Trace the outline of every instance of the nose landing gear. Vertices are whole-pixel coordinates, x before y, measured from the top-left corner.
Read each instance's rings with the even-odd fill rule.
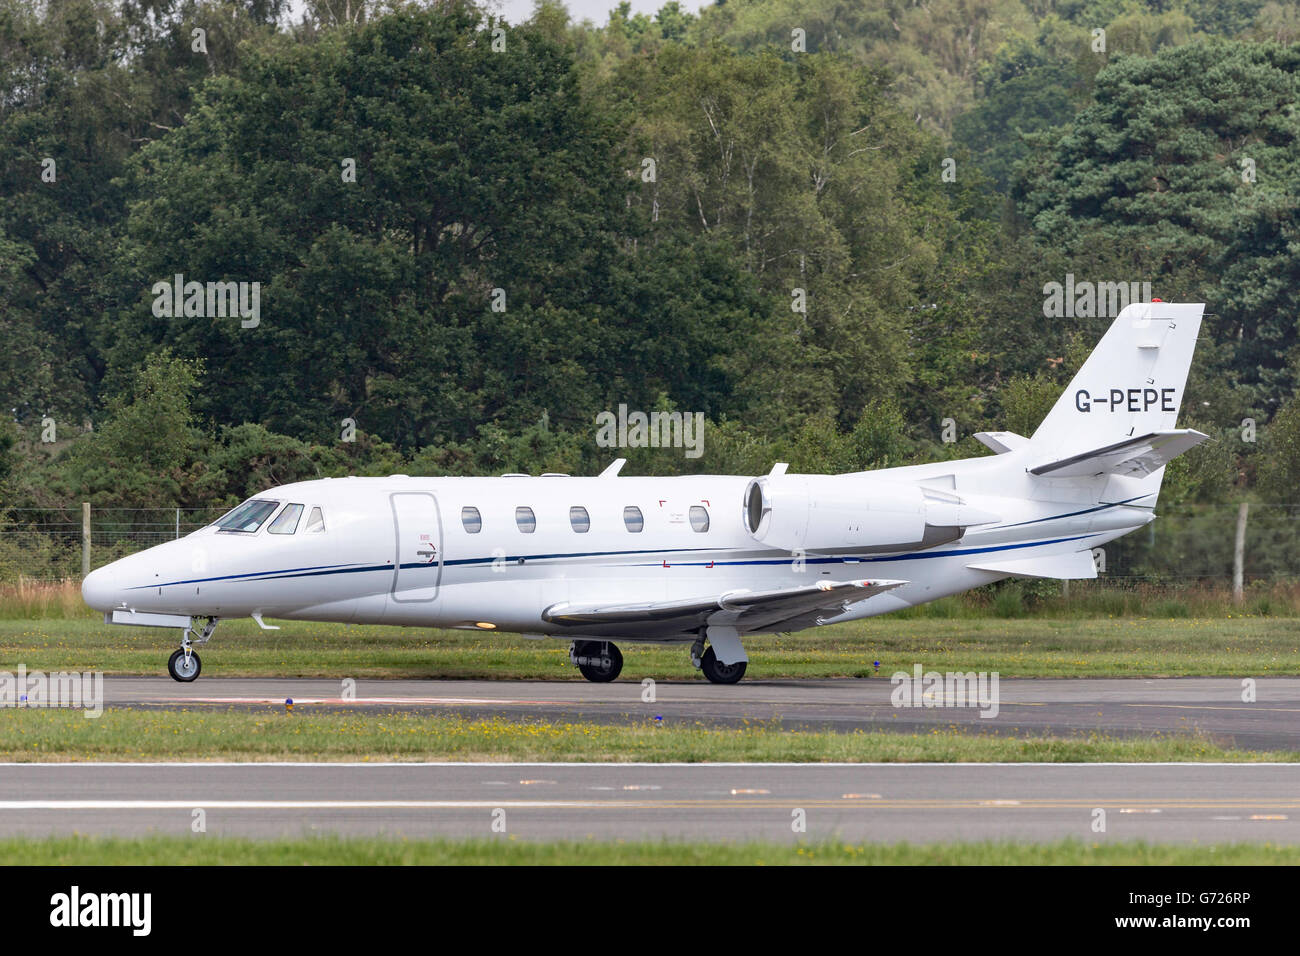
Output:
[[[181,682],[193,682],[201,673],[201,658],[193,649],[193,644],[205,644],[214,634],[219,618],[209,617],[197,640],[191,641],[191,629],[187,628],[183,631],[180,649],[173,652],[168,661],[167,667],[169,675],[175,680]]]

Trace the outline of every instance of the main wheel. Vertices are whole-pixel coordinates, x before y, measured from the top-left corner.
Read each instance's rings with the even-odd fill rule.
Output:
[[[197,652],[191,651],[187,658],[183,649],[177,649],[170,657],[167,665],[170,676],[178,682],[192,682],[199,676],[201,669],[201,661]]]
[[[593,682],[609,682],[615,680],[620,673],[623,665],[623,657],[614,643],[600,641],[575,641],[574,655],[577,660],[577,666],[584,677]]]
[[[718,684],[735,684],[741,680],[747,670],[747,662],[741,662],[730,664],[722,664],[717,658],[712,646],[708,646],[701,658],[701,670],[710,682]]]

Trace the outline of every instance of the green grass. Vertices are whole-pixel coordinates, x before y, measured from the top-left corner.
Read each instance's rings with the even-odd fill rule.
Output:
[[[748,638],[750,679],[864,677],[873,675],[872,661],[879,660],[883,677],[919,663],[928,669],[997,671],[1003,676],[1259,676],[1300,674],[1300,619],[1268,617],[1217,619],[1189,617],[1090,619],[902,619],[890,616],[781,636]],[[381,678],[581,679],[567,659],[567,640],[537,640],[476,632],[284,622],[280,631],[262,631],[250,620],[223,621],[212,643],[201,649],[204,675]],[[0,620],[0,671],[24,663],[29,670],[98,670],[112,674],[161,674],[179,636],[175,630],[104,625],[100,620]],[[702,679],[690,665],[685,647],[622,643],[626,663],[622,679]]]
[[[178,710],[109,710],[93,719],[71,710],[9,710],[0,713],[0,759],[8,761],[165,760],[293,760],[622,761],[890,762],[1019,761],[1056,762],[1119,761],[1300,761],[1300,753],[1227,750],[1194,733],[1125,739],[1095,735],[1071,737],[980,734],[948,726],[923,733],[800,731],[765,722],[738,728],[716,728],[693,722],[654,724],[651,717],[632,725],[536,720],[477,719],[417,713],[339,713],[266,707],[261,711],[197,708]]]
[[[1300,863],[1300,847],[1240,843],[1199,845],[1148,844],[1143,842],[1085,843],[1071,839],[1036,845],[1005,841],[925,844],[773,843],[628,842],[568,841],[531,842],[504,836],[496,839],[428,840],[322,837],[256,840],[198,835],[190,837],[155,836],[134,838],[62,837],[0,840],[0,865],[648,865],[1261,865],[1295,865]]]

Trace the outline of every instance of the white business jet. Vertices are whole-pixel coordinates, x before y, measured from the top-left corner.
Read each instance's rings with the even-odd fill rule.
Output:
[[[83,598],[114,624],[179,627],[183,636],[167,667],[177,681],[194,681],[202,665],[193,645],[208,642],[221,618],[249,616],[266,629],[264,618],[503,631],[571,640],[570,659],[592,681],[613,681],[623,666],[616,642],[681,642],[710,682],[729,684],[740,680],[748,665],[742,637],[849,621],[913,606],[1008,577],[1079,579],[1096,577],[1092,549],[1152,522],[1165,464],[1208,436],[1175,426],[1204,305],[1154,302],[1127,306],[1031,438],[1001,431],[976,435],[996,455],[840,475],[789,474],[780,462],[765,476],[620,477],[621,458],[598,476],[408,477],[322,479],[271,488],[190,535],[114,562],[84,578]]]

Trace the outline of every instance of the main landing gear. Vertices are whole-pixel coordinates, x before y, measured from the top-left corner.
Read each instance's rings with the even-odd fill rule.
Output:
[[[181,647],[170,655],[167,666],[168,672],[173,679],[180,682],[193,682],[201,673],[201,658],[193,649],[193,644],[204,644],[213,637],[219,618],[209,617],[197,640],[191,641],[191,629],[187,628],[183,631]]]
[[[709,681],[716,684],[736,684],[742,679],[747,669],[747,661],[725,664],[719,661],[712,646],[705,648],[702,637],[691,646],[691,660],[693,665],[701,670]]]
[[[576,665],[586,680],[600,683],[614,681],[621,672],[623,664],[622,654],[614,643],[604,640],[576,640],[571,643],[569,654],[571,662]],[[737,684],[744,676],[747,669],[747,660],[741,660],[727,664],[719,660],[712,643],[707,648],[702,635],[691,647],[691,660],[693,665],[701,670],[709,681],[716,684]],[[180,680],[193,678],[176,677]]]
[[[570,660],[577,666],[584,677],[593,682],[610,682],[617,678],[623,666],[623,657],[616,645],[611,642],[597,640],[573,641],[570,650]]]

